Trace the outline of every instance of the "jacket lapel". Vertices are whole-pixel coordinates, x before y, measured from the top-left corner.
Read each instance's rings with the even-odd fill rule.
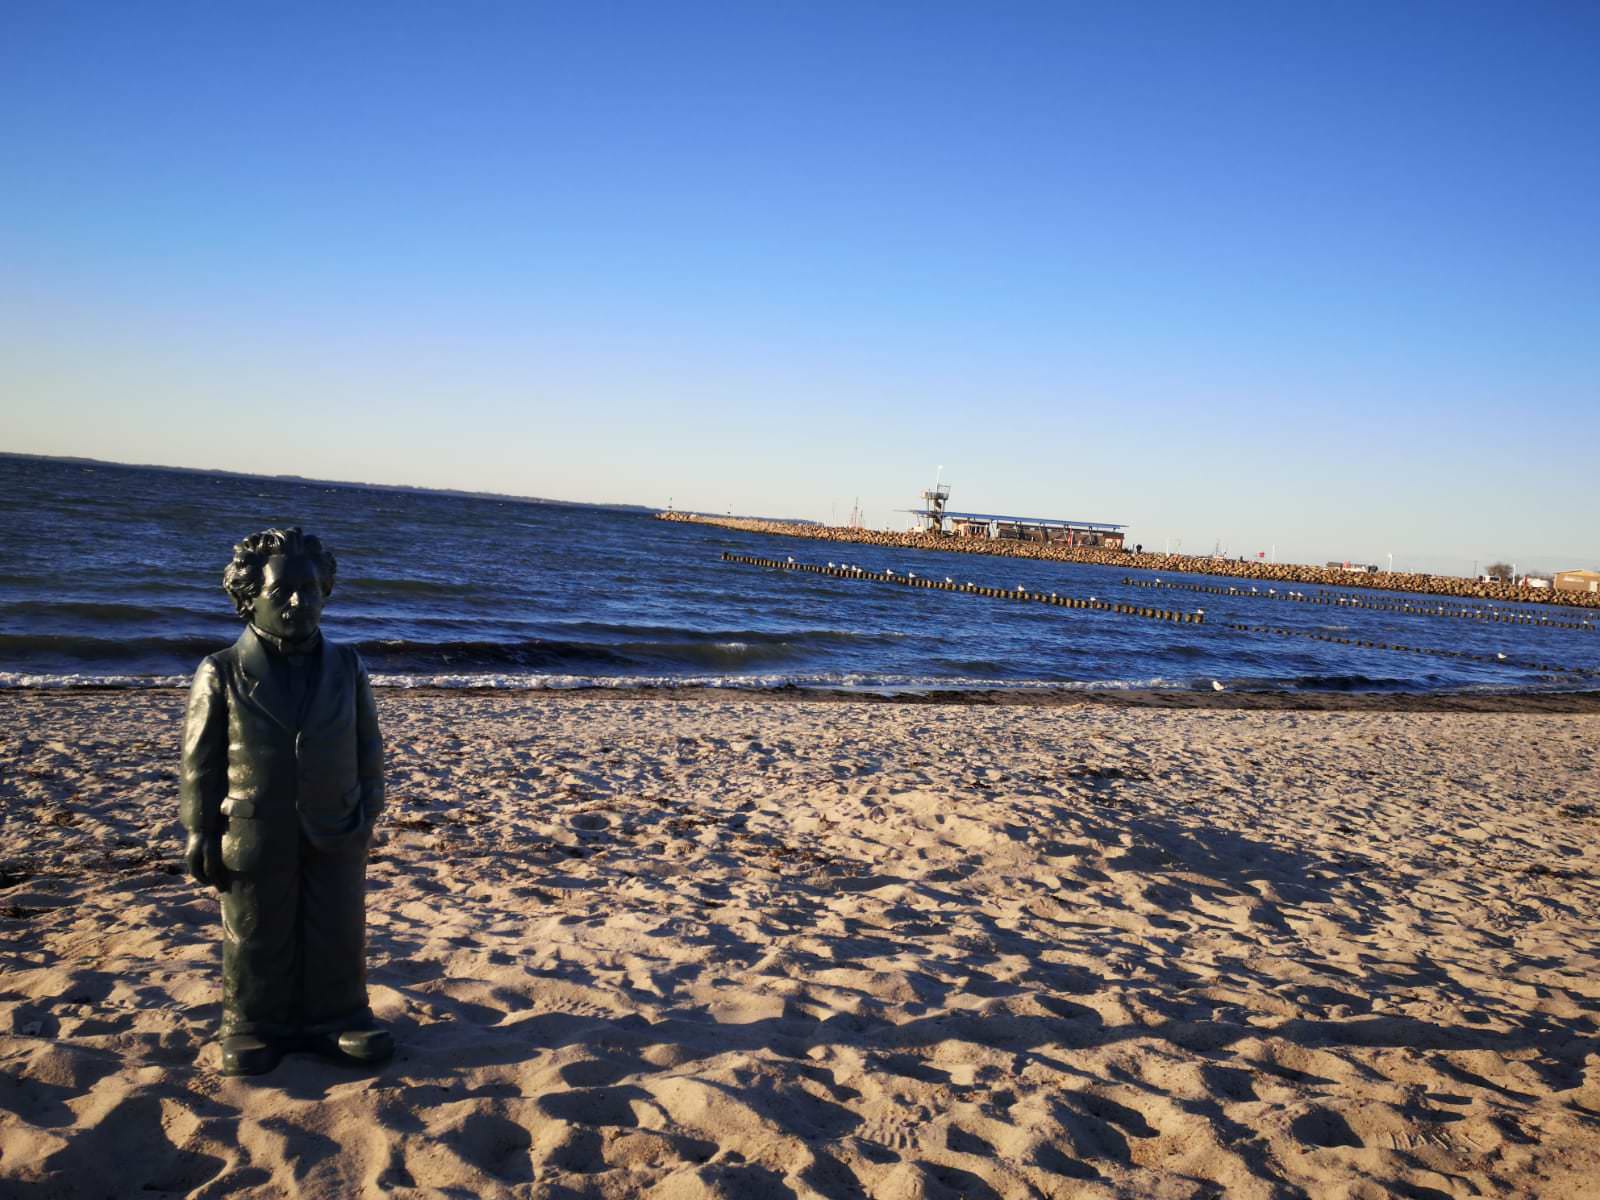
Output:
[[[252,703],[288,732],[294,732],[295,722],[288,698],[276,681],[269,664],[266,650],[252,628],[247,626],[236,644],[243,682],[245,699]]]
[[[324,634],[321,639],[318,651],[319,667],[317,685],[306,709],[306,729],[326,727],[335,723],[338,716],[345,681],[337,653]]]

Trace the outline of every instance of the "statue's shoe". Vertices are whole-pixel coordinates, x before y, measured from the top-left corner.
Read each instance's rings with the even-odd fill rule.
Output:
[[[388,1061],[394,1053],[395,1045],[392,1034],[374,1021],[370,1025],[322,1035],[315,1040],[315,1050],[327,1056],[362,1065],[376,1065]]]
[[[263,1074],[275,1068],[281,1060],[281,1048],[257,1036],[249,1034],[237,1034],[224,1037],[222,1041],[222,1074],[226,1076],[250,1076]]]

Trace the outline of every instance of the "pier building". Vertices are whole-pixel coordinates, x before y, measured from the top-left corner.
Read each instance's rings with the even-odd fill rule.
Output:
[[[1049,543],[1119,550],[1124,548],[1126,525],[1115,523],[955,511],[947,509],[950,485],[938,484],[922,493],[923,507],[907,511],[916,519],[916,528],[925,533],[953,537]]]
[[[1600,572],[1582,569],[1557,572],[1553,577],[1554,588],[1559,591],[1574,592],[1600,593]]]

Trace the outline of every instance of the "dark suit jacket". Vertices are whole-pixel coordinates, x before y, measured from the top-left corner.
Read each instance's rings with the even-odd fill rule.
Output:
[[[301,725],[289,697],[275,680],[261,639],[248,626],[234,646],[207,657],[196,672],[188,702],[180,781],[180,818],[189,832],[237,833],[236,827],[258,829],[264,834],[296,821],[314,847],[331,852],[365,844],[384,803],[382,748],[370,681],[356,651],[321,638],[319,674]],[[228,837],[224,844],[224,860],[231,869],[250,871],[254,850],[276,839]]]

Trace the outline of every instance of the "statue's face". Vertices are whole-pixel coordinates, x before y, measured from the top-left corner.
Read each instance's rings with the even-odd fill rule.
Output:
[[[317,630],[324,601],[315,562],[309,557],[277,555],[270,558],[265,565],[261,590],[252,603],[251,621],[256,627],[275,636],[295,641],[309,637]]]

